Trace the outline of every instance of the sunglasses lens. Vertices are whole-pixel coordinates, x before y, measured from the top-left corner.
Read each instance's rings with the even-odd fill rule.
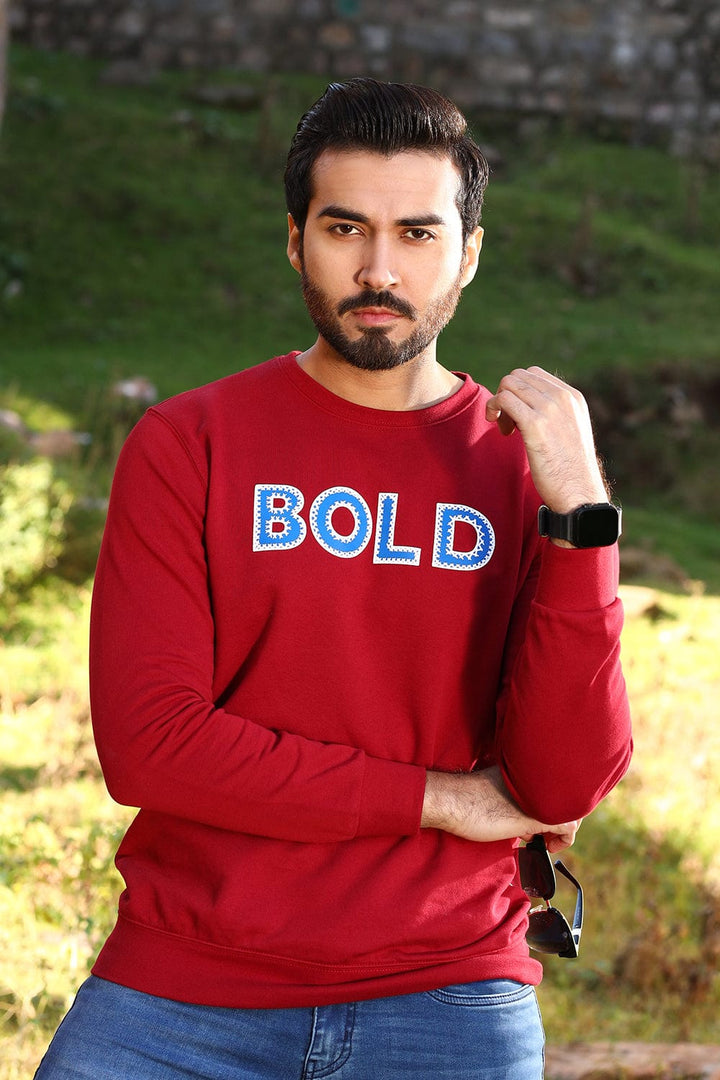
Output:
[[[518,854],[520,877],[522,887],[528,896],[546,899],[550,899],[555,894],[555,876],[552,864],[546,852],[537,850],[528,846],[519,849]]]
[[[551,907],[533,910],[529,914],[529,925],[526,937],[529,946],[536,951],[555,955],[577,957],[577,949],[569,925],[561,912]]]

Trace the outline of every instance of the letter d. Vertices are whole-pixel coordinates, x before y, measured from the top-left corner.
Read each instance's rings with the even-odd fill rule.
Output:
[[[432,565],[436,567],[454,570],[475,570],[485,566],[492,556],[495,545],[495,535],[491,524],[485,516],[473,508],[459,504],[438,503],[437,506]],[[462,521],[474,527],[477,542],[471,551],[457,551],[454,547],[455,523]]]

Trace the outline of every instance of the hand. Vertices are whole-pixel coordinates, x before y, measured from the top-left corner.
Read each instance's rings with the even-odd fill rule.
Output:
[[[516,369],[501,380],[497,392],[486,404],[487,421],[496,422],[502,434],[510,435],[517,427],[525,444],[532,477],[541,499],[555,512],[567,513],[584,504],[608,501],[607,491],[595,448],[591,421],[585,400],[580,392],[539,367],[534,366],[527,369]]]
[[[498,767],[494,767],[470,773],[454,773],[428,772],[421,827],[438,828],[473,841],[486,842],[519,838],[529,840],[537,833],[544,833],[549,851],[558,851],[573,843],[580,821],[552,824],[542,823],[525,815],[509,795]]]
[[[575,827],[571,834],[551,834],[545,833],[544,836],[548,853],[555,854],[574,844],[575,836],[582,821],[578,821],[573,823]]]

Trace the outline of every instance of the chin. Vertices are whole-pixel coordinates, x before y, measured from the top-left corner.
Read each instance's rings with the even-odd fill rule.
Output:
[[[384,330],[365,330],[362,338],[355,341],[337,338],[328,342],[344,361],[359,370],[376,372],[393,370],[406,364],[422,353],[431,343],[424,338],[418,339],[411,337],[404,342],[395,344],[389,340]]]

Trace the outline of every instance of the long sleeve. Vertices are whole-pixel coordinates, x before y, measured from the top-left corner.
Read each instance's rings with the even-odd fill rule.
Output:
[[[508,652],[508,669],[498,711],[497,753],[508,787],[523,810],[543,821],[556,824],[586,816],[623,776],[629,764],[632,748],[629,705],[620,663],[620,636],[623,620],[622,604],[617,596],[618,547],[581,550],[563,549],[547,541],[542,543],[537,579],[530,579],[517,605],[516,624]]]
[[[381,759],[350,746],[321,742],[282,730],[273,730],[216,705],[214,686],[214,628],[205,527],[207,484],[198,464],[163,420],[151,414],[131,433],[118,463],[96,579],[91,624],[90,676],[93,723],[99,755],[109,791],[117,801],[227,829],[292,840],[317,841],[343,840],[359,835],[408,834],[418,829],[424,786],[424,769]]]

